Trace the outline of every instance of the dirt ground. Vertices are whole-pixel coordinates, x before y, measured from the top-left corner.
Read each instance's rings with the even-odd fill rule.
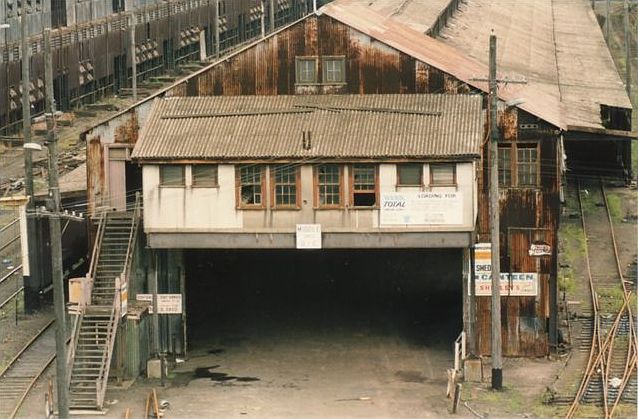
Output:
[[[360,333],[345,330],[319,336],[312,331],[295,333],[277,340],[260,340],[255,338],[208,342],[192,352],[188,361],[178,366],[162,386],[159,380],[138,379],[131,388],[119,390],[111,386],[106,396],[111,404],[105,417],[122,419],[127,408],[131,408],[131,418],[143,417],[145,398],[152,387],[157,389],[159,398],[171,402],[166,418],[193,418],[250,416],[266,418],[281,417],[316,417],[345,418],[368,417],[384,418],[395,417],[445,417],[450,415],[451,401],[445,397],[446,383],[445,367],[452,365],[452,351],[442,346],[428,347],[412,344],[395,336]],[[488,389],[489,376],[483,384],[464,384],[458,417],[476,417],[464,404],[483,416],[496,417],[524,417],[543,416],[542,396],[563,363],[544,359],[508,359],[504,363],[505,390],[499,394]],[[45,387],[41,382],[27,400],[18,417],[41,417]]]

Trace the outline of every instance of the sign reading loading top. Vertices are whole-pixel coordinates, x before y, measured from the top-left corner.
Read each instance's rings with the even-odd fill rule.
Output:
[[[538,291],[538,273],[500,273],[500,290],[501,296],[536,296]],[[491,296],[492,283],[491,282],[491,243],[477,243],[475,246],[475,261],[474,265],[475,277],[475,296]],[[471,295],[471,290],[468,281],[468,295]]]
[[[380,225],[458,225],[463,224],[463,202],[462,195],[457,192],[393,192],[381,194]]]

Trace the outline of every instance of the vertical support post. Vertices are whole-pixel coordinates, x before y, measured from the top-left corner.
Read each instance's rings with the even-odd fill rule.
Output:
[[[269,0],[269,29],[270,33],[274,32],[275,28],[275,0]]]
[[[54,116],[55,112],[50,33],[50,28],[45,28],[44,33],[45,83],[46,111],[45,115],[47,132],[47,140],[49,152],[49,195],[51,199],[51,215],[49,220],[51,259],[51,269],[54,292],[54,307],[56,323],[56,372],[59,418],[69,418],[69,412],[67,378],[68,373],[66,362],[66,322],[61,235],[60,216],[60,199],[58,173],[57,138]]]
[[[611,25],[610,16],[611,0],[607,0],[606,2],[605,21],[605,39],[607,43],[608,47],[610,43],[610,27]]]
[[[265,7],[264,0],[261,0],[260,6],[261,10],[260,24],[261,28],[261,37],[264,38],[265,36],[266,31],[265,26]]]
[[[313,13],[317,11],[317,0],[313,0]]]
[[[497,119],[498,115],[497,110],[498,105],[496,71],[496,37],[493,33],[490,37],[489,54],[489,85],[490,107],[490,205],[490,233],[492,246],[491,253],[492,276],[491,317],[491,340],[492,374],[491,384],[493,389],[502,390],[501,327],[500,275],[500,242],[498,175],[498,144],[499,136]]]
[[[160,350],[159,327],[158,304],[157,298],[158,290],[158,256],[156,251],[151,250],[150,262],[151,261],[150,267],[149,291],[152,295],[152,304],[153,308],[152,321],[152,334],[153,340],[152,344],[153,354],[158,357]]]
[[[631,51],[631,39],[629,20],[629,4],[628,0],[624,0],[624,37],[625,41],[626,63],[626,76],[625,78],[627,94],[631,100],[631,62],[632,58]]]
[[[133,11],[130,16],[129,29],[129,34],[131,60],[132,76],[132,90],[133,98],[134,102],[137,102],[137,66],[136,62],[135,37],[135,12]]]
[[[215,55],[218,59],[220,55],[220,33],[219,22],[220,18],[219,13],[219,0],[215,0],[214,5],[214,20],[213,24],[214,28],[215,44]]]
[[[475,250],[474,246],[470,246],[470,290],[469,313],[469,328],[468,332],[470,353],[474,355],[478,352],[476,341],[476,283],[475,260]]]
[[[26,13],[22,13],[21,20],[21,31],[22,69],[21,73],[22,79],[22,87],[23,89],[21,98],[22,104],[23,128],[24,144],[31,143],[31,120],[29,95],[30,79],[30,45],[27,30]],[[32,163],[32,152],[30,148],[24,148],[25,170],[25,192],[29,200],[26,208],[33,209],[35,205],[34,199]]]
[[[40,281],[39,249],[36,243],[35,232],[36,227],[35,212],[35,205],[32,149],[28,146],[23,148],[25,172],[25,194],[28,200],[26,206],[27,224],[26,238],[28,250],[28,260],[23,261],[23,272],[25,284],[24,298],[26,311],[29,312],[39,305],[37,293],[34,289]],[[30,63],[31,47],[29,41],[27,25],[27,14],[23,13],[21,17],[21,51],[22,66],[21,70],[22,86],[22,94],[21,98],[22,106],[23,132],[24,145],[30,144],[32,137],[29,91],[30,85]]]

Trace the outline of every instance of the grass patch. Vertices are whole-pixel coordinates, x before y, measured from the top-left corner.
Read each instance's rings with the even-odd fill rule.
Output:
[[[571,294],[576,290],[576,282],[574,276],[573,269],[569,268],[568,269],[564,269],[559,272],[559,277],[558,279],[560,292],[561,291]]]
[[[622,203],[621,199],[618,195],[614,194],[607,194],[607,205],[609,209],[613,222],[621,222],[624,216],[622,207]]]
[[[579,258],[585,258],[587,247],[585,235],[580,225],[572,224],[563,224],[560,233],[565,240],[564,253],[568,263],[573,266],[577,262]]]
[[[462,397],[464,401],[473,402],[480,406],[480,410],[485,410],[490,406],[495,406],[499,413],[504,411],[510,413],[521,413],[524,406],[523,399],[519,391],[513,387],[507,386],[503,386],[503,391],[496,391],[482,387],[465,388],[466,382],[463,390],[466,397]]]
[[[598,291],[599,296],[602,308],[609,312],[616,312],[621,309],[624,303],[624,300],[622,288],[618,287],[616,288],[605,288]],[[636,307],[637,300],[635,294],[632,294],[629,299],[630,308]]]

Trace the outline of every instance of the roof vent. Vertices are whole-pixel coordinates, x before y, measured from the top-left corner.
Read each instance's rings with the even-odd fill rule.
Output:
[[[311,150],[312,146],[311,131],[302,131],[302,146],[303,150]]]

